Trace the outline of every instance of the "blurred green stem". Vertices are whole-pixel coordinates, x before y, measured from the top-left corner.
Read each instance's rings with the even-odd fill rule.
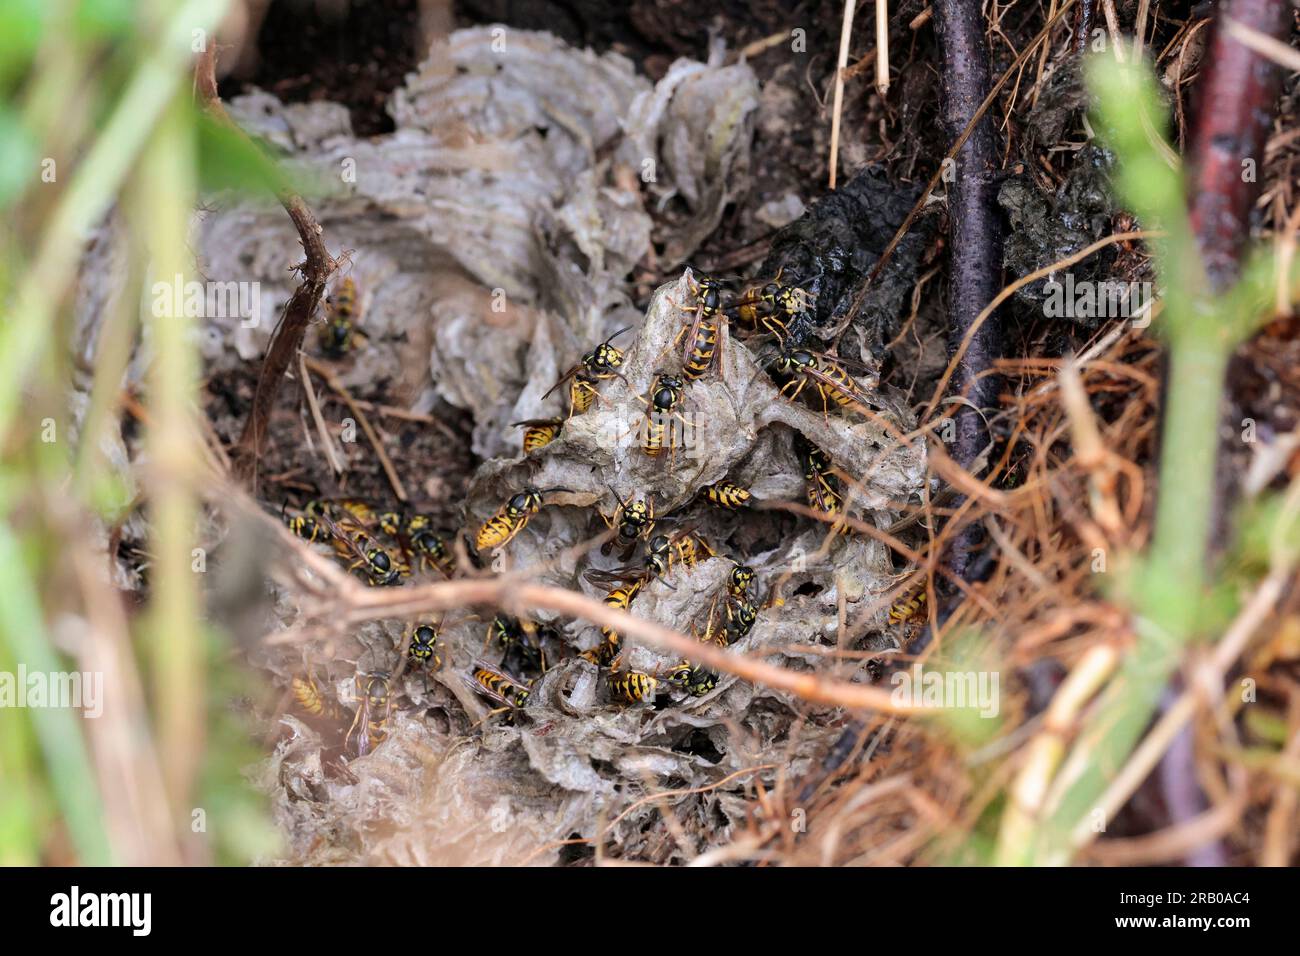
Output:
[[[153,352],[148,375],[149,424],[147,434],[149,469],[146,480],[153,531],[152,599],[146,629],[161,762],[173,814],[188,816],[204,745],[205,668],[197,575],[193,555],[197,514],[195,491],[201,461],[195,412],[197,368],[192,322],[184,313],[173,314],[173,297],[167,294],[165,306],[149,310],[148,328]],[[195,268],[189,250],[189,228],[196,197],[196,161],[194,115],[182,96],[176,95],[144,153],[132,191],[138,217],[133,225],[137,235],[148,236],[152,281],[171,284],[192,278]]]
[[[150,56],[139,65],[97,141],[85,157],[66,193],[62,196],[46,228],[35,261],[27,271],[0,335],[0,436],[8,435],[28,373],[38,364],[51,338],[54,314],[79,265],[81,244],[109,207],[154,126],[184,81],[195,29],[210,31],[224,13],[227,0],[185,0],[162,28],[159,43]]]
[[[1237,343],[1256,328],[1264,313],[1258,307],[1243,313],[1241,305],[1259,298],[1242,284],[1219,298],[1212,298],[1186,212],[1183,178],[1165,163],[1143,117],[1162,116],[1153,79],[1144,64],[1118,64],[1108,58],[1094,58],[1088,76],[1097,100],[1098,129],[1116,155],[1115,181],[1122,199],[1149,228],[1162,228],[1165,237],[1152,242],[1157,273],[1165,294],[1164,331],[1169,343],[1169,383],[1165,405],[1158,505],[1150,553],[1137,567],[1133,591],[1135,640],[1118,672],[1098,698],[1052,783],[1036,830],[1005,828],[997,857],[1005,863],[1067,864],[1077,849],[1072,834],[1102,831],[1107,823],[1097,801],[1118,774],[1156,711],[1161,695],[1190,642],[1203,634],[1210,527],[1213,515],[1219,416],[1226,365]]]
[[[82,865],[101,866],[112,862],[95,775],[75,710],[49,707],[32,707],[28,712],[43,754],[53,792]],[[29,673],[52,675],[65,671],[48,635],[36,586],[16,537],[7,522],[0,522],[0,596],[0,639],[9,647],[7,657],[24,663]],[[6,777],[5,787],[15,785]]]

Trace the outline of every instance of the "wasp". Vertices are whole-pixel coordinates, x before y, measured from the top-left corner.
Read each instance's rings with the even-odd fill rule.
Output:
[[[301,710],[312,717],[334,720],[341,716],[337,702],[326,698],[312,676],[309,674],[302,677],[293,677],[291,684],[292,693],[296,703]]]
[[[516,712],[523,709],[527,704],[530,696],[531,682],[525,682],[503,673],[485,662],[477,661],[470,677],[463,678],[468,686],[484,696],[501,705],[501,709],[511,711],[508,722],[512,722]]]
[[[617,370],[623,365],[624,353],[610,343],[631,328],[627,327],[619,330],[583,356],[579,363],[570,369],[542,396],[544,400],[566,382],[570,383],[569,391],[570,405],[568,417],[587,412],[598,396],[596,386],[598,382],[623,375]]]
[[[657,535],[648,542],[644,568],[649,577],[663,577],[675,564],[688,568],[716,555],[703,538],[691,529],[687,529],[672,535]]]
[[[281,519],[293,534],[311,543],[322,541],[328,537],[330,533],[310,514],[290,515],[286,513],[287,501],[281,511]]]
[[[397,541],[408,563],[414,558],[418,558],[422,570],[436,569],[449,578],[455,575],[455,563],[443,539],[434,532],[432,520],[426,515],[407,516],[398,511],[385,511],[375,516],[374,522],[382,532]]]
[[[719,340],[726,316],[721,303],[722,284],[710,276],[702,276],[697,280],[691,280],[696,298],[693,322],[679,333],[677,341],[685,339],[682,353],[683,377],[688,381],[699,379],[711,368],[719,354]]]
[[[654,518],[655,514],[653,501],[645,498],[629,502],[624,500],[611,488],[611,492],[619,504],[612,518],[606,517],[601,511],[601,516],[609,528],[616,530],[616,537],[614,542],[607,542],[601,549],[602,554],[608,554],[615,543],[623,547],[623,561],[629,557],[638,539],[651,535],[655,523]]]
[[[456,562],[447,549],[447,542],[427,528],[421,528],[414,532],[407,524],[407,539],[411,544],[411,549],[420,559],[420,567],[427,569],[435,568],[448,578],[456,574]]]
[[[502,547],[511,541],[542,508],[544,494],[568,489],[554,488],[543,491],[529,486],[513,496],[491,517],[480,528],[476,537],[476,549],[480,551]]]
[[[724,606],[726,620],[723,626],[723,634],[727,644],[734,643],[747,635],[752,629],[757,620],[758,608],[745,596],[736,597],[732,595]]]
[[[772,334],[783,346],[788,337],[802,338],[807,336],[796,334],[807,325],[805,316],[813,301],[813,296],[798,286],[781,284],[779,272],[775,280],[746,290],[739,299],[728,308],[728,313],[752,331],[762,330]]]
[[[494,641],[505,651],[503,666],[508,662],[517,663],[519,667],[510,669],[535,670],[545,670],[545,657],[536,625],[531,622],[523,622],[516,618],[505,614],[497,614],[489,625],[485,645]]]
[[[434,625],[422,624],[415,627],[412,631],[407,653],[408,659],[413,666],[429,671],[441,670],[443,660],[437,649],[440,645],[439,634]]]
[[[651,700],[655,697],[659,681],[656,678],[641,672],[633,671],[617,672],[610,672],[608,679],[608,687],[612,698],[621,703],[630,704]]]
[[[601,630],[604,640],[600,645],[579,655],[585,659],[600,666],[608,666],[617,656],[621,648],[621,635],[610,626],[602,626]],[[644,578],[638,578],[628,584],[610,590],[602,601],[606,606],[625,611],[630,610],[631,604],[645,583]]]
[[[729,595],[735,598],[742,599],[747,597],[749,589],[756,577],[756,574],[752,567],[733,561],[733,566],[728,574],[726,585]]]
[[[514,427],[525,427],[522,441],[522,453],[526,455],[548,445],[556,439],[562,431],[564,419],[552,418],[548,419],[532,419],[514,423]]]
[[[841,516],[843,512],[842,496],[839,489],[839,481],[827,456],[821,449],[799,436],[797,448],[807,486],[807,499],[809,506],[815,511],[832,516]],[[841,521],[836,521],[833,526],[838,534],[848,534],[847,525]]]
[[[353,722],[345,738],[345,745],[352,747],[357,757],[364,756],[386,737],[386,724],[391,712],[391,699],[388,675],[380,673],[358,674],[357,683],[360,700]]]
[[[926,591],[922,587],[910,595],[906,596],[893,604],[888,611],[888,622],[892,625],[902,625],[914,620],[923,613],[927,598]]]
[[[372,586],[390,586],[399,583],[402,575],[409,572],[409,568],[397,561],[384,549],[378,546],[364,529],[352,527],[349,521],[347,529],[322,512],[320,519],[328,529],[332,537],[331,541],[336,553],[341,559],[349,561],[349,570],[362,570]]]
[[[749,506],[752,499],[752,493],[747,489],[735,483],[724,480],[704,487],[702,491],[706,500],[713,505],[729,510],[738,510]]]
[[[684,661],[668,670],[664,676],[665,682],[683,690],[692,696],[699,697],[705,696],[716,687],[718,677],[716,673],[701,666],[695,665],[688,661]]]
[[[647,456],[656,457],[666,448],[675,453],[677,446],[677,422],[681,422],[684,440],[688,423],[678,410],[683,400],[684,384],[679,377],[658,372],[651,387],[649,400],[640,399],[646,406],[646,413],[641,430],[643,451]]]
[[[329,313],[326,321],[318,329],[318,342],[323,353],[333,359],[340,359],[355,347],[355,337],[365,335],[356,326],[360,319],[356,282],[350,277],[346,277],[337,286],[333,295],[327,298]]]
[[[824,414],[828,414],[830,403],[865,411],[871,402],[866,390],[877,388],[879,383],[878,375],[866,366],[833,359],[823,354],[801,349],[782,349],[768,366],[781,384],[780,393],[793,402],[810,382],[822,401]],[[857,365],[869,376],[867,389],[851,376],[846,369],[847,364]]]

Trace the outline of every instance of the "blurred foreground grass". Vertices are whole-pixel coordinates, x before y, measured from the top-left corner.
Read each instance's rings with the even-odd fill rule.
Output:
[[[70,708],[30,707],[0,710],[0,864],[248,862],[277,849],[266,806],[242,777],[258,755],[250,731],[231,704],[263,693],[232,659],[229,641],[203,621],[200,575],[192,568],[204,461],[195,421],[198,367],[192,318],[155,312],[140,291],[154,277],[195,276],[189,233],[198,190],[244,185],[263,173],[256,151],[201,119],[191,102],[190,66],[225,11],[225,0],[7,0],[0,8],[0,299],[4,306],[0,340],[0,672],[92,672],[103,677],[103,716],[93,720]],[[77,356],[71,293],[86,242],[107,214],[125,227],[130,253],[124,292],[101,318],[91,355]],[[149,524],[147,606],[143,614],[128,615],[93,515],[110,528],[126,522],[141,502]],[[118,420],[128,360],[141,347],[150,360],[141,387],[146,417],[143,466],[130,473],[105,455],[105,426]],[[71,396],[92,382],[88,411],[73,419]]]

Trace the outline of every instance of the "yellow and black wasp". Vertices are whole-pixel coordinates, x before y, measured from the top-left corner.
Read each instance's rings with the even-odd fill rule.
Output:
[[[698,279],[690,280],[696,300],[693,321],[679,333],[676,341],[684,340],[682,354],[683,377],[689,382],[700,378],[708,372],[720,354],[719,342],[726,316],[722,304],[722,285],[718,280],[702,274]]]
[[[413,667],[429,672],[441,670],[443,661],[438,649],[441,645],[438,629],[428,623],[415,626],[412,630],[407,652],[408,660]]]
[[[688,431],[690,424],[678,410],[682,403],[685,385],[682,380],[676,376],[660,372],[656,376],[651,387],[649,400],[640,399],[646,406],[646,413],[641,425],[641,449],[647,456],[657,457],[667,448],[675,458],[676,449],[689,442]]]
[[[522,441],[522,454],[527,455],[552,443],[559,435],[563,429],[564,419],[557,418],[533,419],[513,423],[515,427],[525,427]]]
[[[678,565],[688,568],[708,558],[714,557],[715,553],[705,540],[692,529],[683,529],[671,535],[656,535],[648,542],[645,566],[647,575],[653,577],[662,577],[673,567]]]
[[[369,583],[374,586],[389,586],[398,584],[404,574],[409,573],[409,569],[386,550],[378,545],[365,529],[350,522],[338,522],[323,512],[318,519],[325,524],[331,536],[331,543],[340,558],[349,562],[349,570],[362,571]]]
[[[829,459],[823,451],[800,435],[795,443],[807,485],[806,490],[808,504],[814,511],[838,518],[844,514],[839,480]],[[848,528],[844,521],[835,521],[831,526],[840,534],[848,534]]]
[[[316,543],[328,539],[329,533],[324,526],[308,513],[292,515],[286,513],[287,502],[282,506],[281,518],[292,534],[311,543]]]
[[[427,515],[413,515],[403,519],[390,511],[380,516],[380,526],[397,539],[408,560],[418,559],[421,569],[426,570],[435,569],[448,578],[453,577],[456,569],[455,562],[443,538],[434,532],[432,520]],[[396,531],[387,531],[391,527],[395,527]]]
[[[873,402],[868,393],[879,386],[878,374],[865,365],[838,360],[807,349],[781,349],[768,366],[780,384],[780,393],[791,401],[795,400],[810,383],[822,401],[824,415],[828,415],[830,403],[866,413]],[[867,375],[869,384],[864,387],[847,370],[847,365],[854,365]]]
[[[607,571],[592,569],[587,572],[588,579],[597,582],[619,582],[639,578],[644,581],[664,577],[675,565],[688,568],[716,555],[705,539],[692,528],[679,530],[670,535],[660,534],[653,536],[648,543],[642,567],[628,566]]]
[[[639,539],[648,538],[653,531],[655,523],[654,503],[651,499],[645,498],[629,501],[625,500],[610,488],[619,505],[612,518],[600,513],[607,526],[617,532],[614,542],[607,542],[601,549],[602,554],[608,554],[615,543],[624,549],[621,556],[622,560],[627,560]]]
[[[756,605],[751,602],[747,596],[740,596],[730,595],[724,606],[725,620],[723,631],[727,644],[734,643],[747,635],[752,629],[756,622],[759,611]]]
[[[545,655],[538,627],[532,621],[524,621],[503,613],[498,613],[489,625],[485,644],[494,643],[504,651],[502,662],[503,668],[514,671],[546,670]]]
[[[729,510],[738,510],[749,506],[753,498],[752,493],[747,489],[731,481],[723,480],[707,486],[701,489],[706,500],[713,505]]]
[[[772,334],[783,347],[788,338],[802,339],[806,337],[807,313],[813,302],[813,296],[800,286],[781,284],[779,271],[777,278],[760,286],[750,286],[727,310],[728,314],[749,330],[755,332],[763,331]]]
[[[513,496],[491,517],[485,521],[478,531],[475,541],[476,549],[480,551],[502,547],[508,543],[524,529],[533,516],[540,512],[545,494],[568,490],[562,488],[551,488],[543,491],[529,486]]]
[[[688,661],[684,661],[668,670],[664,675],[665,682],[682,690],[694,697],[703,697],[715,688],[718,680],[718,674],[699,665],[695,665]]]
[[[333,294],[326,299],[328,314],[325,322],[318,329],[318,342],[323,353],[333,359],[340,359],[356,346],[356,337],[366,337],[357,326],[360,320],[357,286],[354,279],[346,277],[340,281]]]
[[[505,710],[509,712],[507,723],[513,723],[516,714],[526,706],[529,699],[532,682],[525,682],[502,672],[484,661],[477,661],[470,677],[463,678],[467,685],[480,694],[501,705],[493,714]]]
[[[749,597],[749,590],[756,576],[752,567],[734,561],[725,579],[722,593],[714,597],[710,605],[702,632],[693,626],[694,635],[701,641],[726,646],[746,636],[752,630],[760,610]]]
[[[756,578],[756,574],[752,567],[733,561],[733,566],[729,572],[726,583],[729,596],[740,599],[747,597],[751,586]]]
[[[927,597],[927,591],[922,587],[896,601],[888,610],[888,621],[890,625],[906,625],[924,614]]]
[[[570,404],[568,417],[585,413],[598,397],[597,383],[615,377],[624,378],[619,370],[623,363],[624,353],[611,344],[614,339],[631,328],[627,327],[619,330],[583,356],[579,363],[571,368],[542,396],[543,401],[568,381],[570,384],[569,390]]]
[[[656,678],[642,672],[630,671],[612,670],[607,679],[607,685],[612,699],[619,703],[630,704],[654,700],[659,683]]]
[[[618,655],[622,645],[622,636],[611,627],[601,626],[601,632],[604,639],[597,647],[584,652],[579,656],[599,666],[609,666]],[[615,588],[607,593],[603,601],[606,606],[628,612],[633,601],[644,585],[645,577],[638,577],[626,584]]]
[[[313,677],[309,673],[301,677],[294,677],[290,683],[294,700],[300,710],[313,717],[328,720],[336,720],[342,715],[337,701],[329,699],[324,695]]]
[[[345,744],[359,757],[364,756],[386,737],[386,725],[391,713],[390,675],[379,673],[357,674],[356,683],[359,701],[353,722],[345,738]]]

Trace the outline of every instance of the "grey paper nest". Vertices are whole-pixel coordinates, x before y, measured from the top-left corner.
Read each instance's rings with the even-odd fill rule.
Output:
[[[596,552],[549,563],[602,530],[620,495],[652,498],[662,531],[693,526],[721,556],[647,584],[631,611],[688,632],[718,592],[734,557],[756,568],[758,600],[787,571],[784,606],[763,610],[753,631],[732,648],[799,670],[829,663],[800,649],[835,644],[841,597],[848,613],[888,589],[896,573],[886,548],[864,535],[837,536],[823,554],[827,525],[775,511],[722,512],[695,499],[700,487],[725,478],[750,488],[757,499],[803,502],[805,483],[792,443],[799,432],[863,484],[848,513],[884,528],[920,493],[925,471],[923,443],[902,446],[861,415],[784,400],[748,345],[725,338],[718,367],[686,388],[683,409],[697,428],[690,446],[654,459],[643,454],[636,433],[655,372],[681,369],[675,338],[694,308],[688,271],[657,289],[644,315],[633,307],[625,277],[651,250],[652,219],[642,205],[647,197],[682,209],[659,261],[683,262],[712,230],[745,181],[759,91],[749,67],[679,62],[654,86],[620,56],[575,50],[544,34],[508,31],[513,56],[497,56],[492,28],[459,31],[392,100],[396,132],[364,141],[352,137],[343,112],[329,104],[286,107],[264,94],[232,103],[238,121],[279,144],[293,161],[323,177],[354,167],[356,180],[316,209],[333,248],[344,248],[365,302],[366,343],[339,375],[361,397],[382,380],[393,397],[421,412],[452,405],[473,415],[473,451],[485,459],[472,478],[459,529],[470,533],[523,486],[563,487],[496,560],[515,569],[547,563],[538,580],[602,597],[583,572],[624,563]],[[441,620],[444,668],[433,677],[408,671],[394,685],[388,739],[338,772],[337,741],[297,715],[280,718],[287,732],[259,777],[273,796],[292,862],[504,863],[565,861],[560,840],[601,838],[618,857],[680,862],[726,842],[749,811],[745,787],[803,775],[839,731],[840,715],[726,676],[703,698],[663,697],[660,705],[613,706],[596,667],[576,655],[601,640],[596,626],[547,618],[551,669],[535,683],[525,715],[508,727],[464,684],[492,615],[460,611]],[[292,288],[293,237],[279,210],[238,206],[205,215],[198,231],[206,276],[258,279],[264,316],[275,316]],[[351,712],[357,670],[394,671],[404,651],[407,621],[380,621],[328,642],[269,646],[252,655],[283,685],[306,668]],[[596,407],[567,421],[559,440],[526,458],[520,455],[518,420],[563,415],[566,390],[543,395],[595,342],[626,325],[624,378],[602,382]],[[209,372],[257,360],[274,323],[248,328],[237,319],[208,319],[204,343]],[[623,665],[652,674],[678,662],[627,638]],[[706,788],[757,765],[723,786],[620,814],[650,791]],[[301,596],[278,589],[275,627],[291,628],[301,619]],[[881,394],[879,412],[905,433],[915,424],[900,403]],[[869,647],[890,645],[883,633],[868,635]],[[670,812],[681,826],[655,821]]]

